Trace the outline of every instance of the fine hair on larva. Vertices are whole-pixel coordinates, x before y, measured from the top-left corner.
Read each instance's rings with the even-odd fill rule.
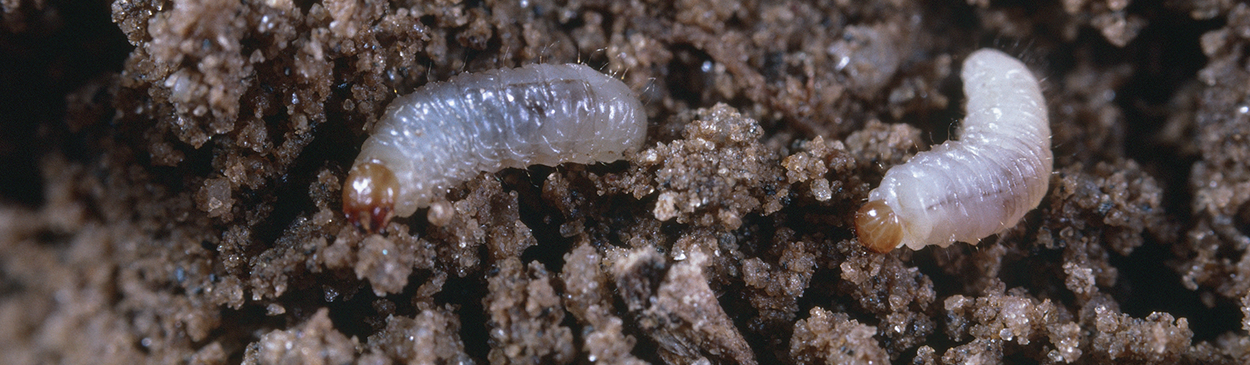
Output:
[[[958,138],[919,153],[907,162],[889,169],[878,187],[870,192],[868,202],[856,213],[855,226],[859,242],[873,251],[886,252],[902,245],[917,250],[929,245],[947,246],[956,241],[976,244],[981,239],[1015,226],[1026,213],[1038,205],[1047,191],[1053,162],[1047,106],[1037,80],[1024,63],[1002,52],[983,48],[969,55],[962,66],[961,77],[966,97],[966,116],[959,130]]]
[[[582,64],[532,64],[524,67],[460,74],[447,81],[428,84],[407,95],[399,96],[391,103],[362,146],[343,188],[344,213],[350,221],[368,231],[380,230],[393,216],[405,217],[441,198],[448,189],[480,173],[540,164],[611,162],[640,147],[646,135],[646,114],[634,93],[621,81]]]

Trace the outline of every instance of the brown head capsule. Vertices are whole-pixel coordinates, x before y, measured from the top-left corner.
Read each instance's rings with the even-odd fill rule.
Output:
[[[894,249],[900,244],[903,237],[903,228],[896,214],[885,202],[878,200],[871,200],[856,212],[855,226],[859,242],[870,250],[880,253],[886,253]]]
[[[382,229],[392,217],[394,212],[395,198],[398,192],[398,182],[394,173],[387,167],[376,162],[356,164],[350,171],[343,188],[343,211],[349,221],[368,232],[372,232]]]

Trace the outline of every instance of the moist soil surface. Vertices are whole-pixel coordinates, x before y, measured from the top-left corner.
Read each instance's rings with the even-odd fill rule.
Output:
[[[412,363],[815,364],[1250,363],[1250,5],[1228,1],[781,1],[121,0],[114,1],[3,0],[0,47],[0,357],[11,363]],[[649,116],[646,142],[619,162],[487,171],[449,190],[432,210],[393,220],[377,235],[358,230],[342,214],[342,184],[362,142],[393,99],[458,74],[531,64],[579,62],[621,79],[637,93]],[[969,52],[989,46],[1022,59],[1040,79],[1050,115],[1055,169],[1044,201],[1017,225],[978,243],[873,254],[855,238],[853,216],[887,169],[956,135],[965,102],[958,69]]]

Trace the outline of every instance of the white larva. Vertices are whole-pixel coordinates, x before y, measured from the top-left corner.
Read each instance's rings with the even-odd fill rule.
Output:
[[[645,138],[646,117],[638,98],[623,82],[581,64],[552,65],[538,64],[512,69],[502,69],[459,75],[446,82],[430,84],[393,101],[362,147],[343,188],[344,212],[350,221],[369,231],[380,229],[393,216],[406,217],[443,195],[449,188],[483,172],[512,167],[521,168],[534,164],[555,165],[566,162],[585,163],[618,160],[625,151],[637,149]]]
[[[928,151],[919,153],[907,163],[893,167],[887,171],[879,187],[870,192],[869,201],[857,214],[855,226],[861,244],[877,252],[887,252],[899,246],[919,249],[929,245],[947,246],[956,241],[975,244],[981,239],[1016,225],[1024,215],[1038,205],[1046,192],[1053,167],[1049,124],[1045,102],[1036,79],[1022,62],[997,50],[983,49],[971,54],[964,63],[961,75],[967,100],[967,115],[962,125],[958,140],[948,141]]]

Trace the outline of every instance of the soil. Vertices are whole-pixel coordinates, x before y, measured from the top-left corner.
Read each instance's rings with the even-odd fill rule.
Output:
[[[911,363],[1171,363],[1250,364],[1250,5],[1226,1],[1063,0],[1058,2],[780,1],[680,0],[676,1],[140,0],[2,0],[0,11],[0,357],[11,363],[592,363]],[[369,130],[394,97],[457,74],[529,64],[580,62],[620,78],[638,92],[650,119],[647,142],[621,162],[489,171],[451,190],[435,210],[393,220],[382,234],[367,234],[347,222],[340,210],[342,181]],[[966,54],[986,46],[1020,57],[1042,80],[1054,134],[1055,170],[1047,197],[1021,224],[977,244],[873,254],[856,242],[853,215],[886,170],[947,139],[958,124],[964,102],[957,70]]]

